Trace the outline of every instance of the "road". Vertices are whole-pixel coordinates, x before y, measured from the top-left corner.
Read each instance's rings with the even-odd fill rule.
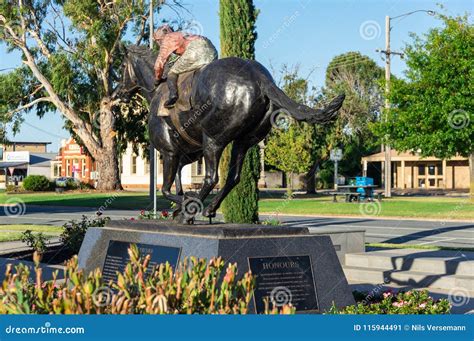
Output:
[[[366,230],[366,241],[370,243],[397,243],[445,246],[474,248],[474,222],[452,222],[421,220],[352,218],[334,217],[313,217],[279,216],[279,220],[288,226],[305,226],[311,229],[335,226],[351,227],[358,229],[362,228]],[[39,206],[29,205],[23,208],[20,215],[7,215],[7,208],[0,206],[0,224],[28,224],[61,225],[72,219],[80,219],[82,215],[94,217],[96,212],[95,208]],[[128,219],[138,216],[138,211],[109,209],[104,212],[104,216],[109,216],[113,219]],[[261,219],[267,218],[262,214]]]

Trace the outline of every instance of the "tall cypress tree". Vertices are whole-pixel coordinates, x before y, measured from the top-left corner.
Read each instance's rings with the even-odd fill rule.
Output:
[[[253,4],[253,0],[220,0],[220,33],[221,57],[239,57],[247,59],[255,59],[255,51],[254,46],[257,35],[255,28],[255,24],[258,13]],[[248,151],[243,165],[239,184],[231,191],[222,204],[222,209],[224,216],[226,222],[237,223],[254,223],[258,222],[258,181],[260,173],[260,163],[259,146],[254,146]],[[225,182],[229,165],[230,157],[230,146],[228,146],[221,157],[220,170],[221,188]]]

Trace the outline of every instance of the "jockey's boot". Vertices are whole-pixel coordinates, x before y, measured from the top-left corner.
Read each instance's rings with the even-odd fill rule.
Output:
[[[164,103],[164,107],[167,108],[173,108],[175,104],[178,99],[178,91],[177,87],[178,75],[173,73],[172,74],[168,74],[167,80],[167,84],[169,91],[169,96],[168,100]]]

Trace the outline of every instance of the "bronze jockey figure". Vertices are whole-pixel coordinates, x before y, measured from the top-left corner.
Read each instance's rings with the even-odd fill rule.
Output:
[[[169,99],[163,104],[167,108],[172,108],[178,99],[178,92],[177,83],[179,74],[198,69],[208,64],[217,59],[217,51],[213,44],[204,36],[187,34],[180,31],[174,32],[172,28],[168,25],[163,25],[157,29],[153,36],[154,39],[160,47],[158,56],[154,67],[156,83],[160,83],[164,68],[170,57],[173,53],[180,56],[170,69],[167,76],[167,85],[169,89]]]

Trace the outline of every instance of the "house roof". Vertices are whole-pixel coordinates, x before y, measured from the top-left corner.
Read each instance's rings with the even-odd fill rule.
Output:
[[[28,165],[28,163],[26,162],[4,162],[0,161],[0,169],[12,167],[17,168],[22,168],[26,169]]]
[[[421,157],[419,153],[411,152],[401,152],[391,149],[391,160],[394,161],[442,161],[442,159],[431,156],[429,157]],[[362,157],[362,161],[373,162],[381,162],[385,161],[385,152],[380,152],[368,156]],[[455,161],[464,161],[468,158],[460,156],[456,156],[449,159]]]
[[[50,167],[51,161],[55,160],[55,159],[57,155],[56,153],[30,153],[30,166],[41,167]]]

